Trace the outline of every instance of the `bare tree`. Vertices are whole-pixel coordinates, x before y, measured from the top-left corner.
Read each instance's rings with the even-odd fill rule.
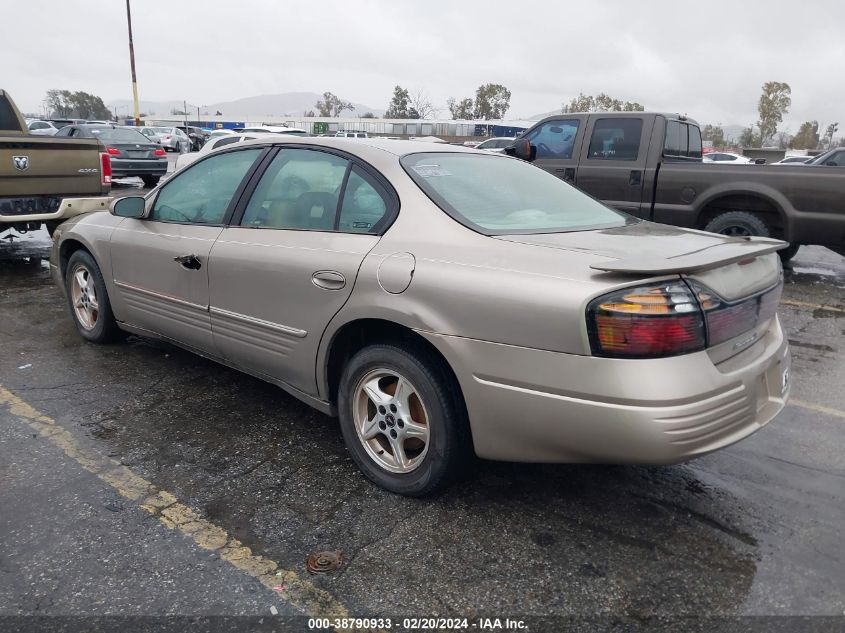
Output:
[[[425,91],[420,88],[409,95],[409,101],[410,111],[415,111],[418,119],[429,119],[437,115],[437,110],[433,105],[429,97]]]

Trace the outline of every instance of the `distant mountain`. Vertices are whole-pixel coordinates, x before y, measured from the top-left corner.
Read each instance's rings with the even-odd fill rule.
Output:
[[[323,99],[321,94],[306,92],[292,92],[288,93],[259,95],[225,102],[206,104],[200,104],[200,112],[202,116],[209,115],[213,117],[217,111],[221,112],[224,119],[260,121],[264,117],[302,116],[304,112],[315,109],[317,101]],[[151,116],[162,118],[170,116],[173,109],[181,111],[183,107],[183,101],[140,101],[141,111]],[[355,111],[344,111],[340,116],[356,116],[370,111],[377,117],[382,116],[385,110],[354,102]],[[106,105],[113,109],[117,106],[119,115],[124,116],[124,110],[131,112],[132,100],[113,100]],[[196,117],[197,104],[187,103],[188,116]]]

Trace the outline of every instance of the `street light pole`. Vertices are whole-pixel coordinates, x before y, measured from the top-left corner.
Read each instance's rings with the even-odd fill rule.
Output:
[[[126,0],[126,7],[128,28],[129,44],[130,60],[132,84],[134,107],[134,112],[135,126],[140,128],[140,115],[136,75],[134,49],[131,20],[130,0]]]

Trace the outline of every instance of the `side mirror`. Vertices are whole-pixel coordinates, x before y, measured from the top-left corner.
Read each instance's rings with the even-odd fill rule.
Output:
[[[109,210],[111,214],[119,217],[134,218],[138,219],[143,218],[145,214],[146,202],[145,198],[140,196],[129,196],[116,199],[110,203]]]
[[[761,165],[766,163],[766,159],[764,158],[759,158],[754,160],[754,164]]]
[[[522,138],[515,140],[511,146],[505,148],[505,153],[507,154],[528,162],[532,162],[536,157],[536,147],[531,144],[529,140]]]

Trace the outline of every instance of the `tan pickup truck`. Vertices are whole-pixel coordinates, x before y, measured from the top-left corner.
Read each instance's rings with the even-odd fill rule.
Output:
[[[51,233],[60,222],[75,215],[108,207],[108,196],[111,186],[111,162],[102,143],[96,139],[77,139],[30,135],[23,118],[8,93],[0,89],[0,234],[11,228],[21,232],[37,230],[44,224]]]

